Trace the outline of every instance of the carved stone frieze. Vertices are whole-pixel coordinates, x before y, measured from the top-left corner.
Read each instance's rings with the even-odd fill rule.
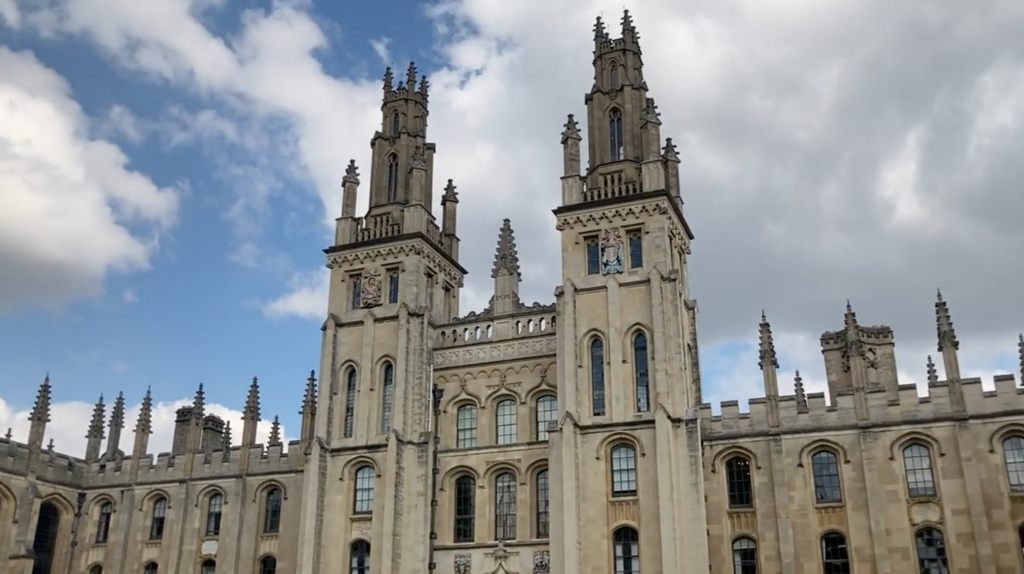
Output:
[[[623,206],[591,213],[567,215],[557,218],[556,229],[560,231],[577,228],[602,227],[612,224],[618,224],[637,221],[656,216],[663,216],[669,213],[671,209],[667,200],[662,200],[636,205]],[[663,219],[669,233],[674,236],[684,238],[687,251],[689,248],[687,236],[673,217]]]
[[[353,267],[363,266],[386,260],[396,260],[415,255],[421,257],[442,276],[455,286],[464,287],[464,279],[461,273],[445,259],[440,256],[421,242],[410,242],[384,247],[329,255],[327,263],[327,267],[332,269],[336,267]]]
[[[434,367],[440,367],[457,366],[524,358],[535,356],[554,354],[556,350],[556,341],[555,336],[549,337],[540,337],[503,343],[477,345],[458,348],[439,350],[434,352]]]

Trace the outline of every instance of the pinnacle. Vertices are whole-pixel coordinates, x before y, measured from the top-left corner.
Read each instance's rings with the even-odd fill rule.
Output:
[[[520,266],[513,231],[509,219],[503,219],[503,224],[500,229],[494,264],[492,271],[492,278],[497,278],[501,271],[506,271],[510,274],[516,276],[520,276]]]
[[[353,183],[357,185],[360,183],[358,169],[354,159],[350,159],[350,161],[346,169],[345,175],[343,178],[343,183]]]
[[[807,408],[807,398],[802,379],[799,370],[796,370],[794,377],[794,390],[797,402],[798,412],[806,412]]]
[[[392,67],[388,66],[385,71],[383,79],[383,88],[385,93],[393,92],[394,86],[393,84],[394,78]]]
[[[942,297],[941,292],[937,292],[936,311],[937,341],[938,340],[937,351],[942,352],[947,349],[957,350],[959,345],[949,312],[947,304]]]
[[[762,311],[759,333],[759,367],[763,370],[768,364],[778,370],[779,367],[770,326],[767,319],[765,312]]]
[[[665,145],[663,149],[663,157],[669,161],[678,162],[679,158],[676,145],[674,143],[672,138],[666,138]]]
[[[135,431],[137,433],[151,434],[152,412],[152,406],[151,389],[148,387],[142,402]]]
[[[276,414],[272,423],[268,442],[268,446],[277,446],[281,445],[281,427],[278,416]]]
[[[105,407],[103,394],[101,394],[95,406],[86,438],[91,439],[105,439],[104,432]]]
[[[302,409],[299,414],[314,413],[316,412],[317,404],[317,399],[316,395],[317,391],[315,371],[311,371],[307,382]]]
[[[564,146],[569,140],[582,140],[579,130],[578,124],[574,118],[574,114],[568,114],[567,121],[564,125],[564,130],[561,135],[562,138],[561,142]]]
[[[407,76],[406,80],[407,88],[410,92],[415,88],[416,84],[416,79],[418,71],[416,65],[414,61],[410,61],[409,65],[407,69]]]
[[[456,190],[457,188],[454,184],[452,179],[448,179],[447,184],[444,189],[444,194],[442,197],[442,202],[447,202],[458,203],[458,194]]]
[[[935,364],[934,364],[932,356],[928,355],[926,364],[927,378],[929,386],[934,385],[938,383],[938,378]]]
[[[37,393],[37,397],[30,415],[30,421],[37,423],[45,423],[50,422],[50,413],[51,387],[48,373],[39,388]]]
[[[124,397],[122,391],[118,396],[113,407],[109,424],[111,429],[121,429],[124,425]]]
[[[259,392],[258,379],[254,376],[251,383],[245,407],[243,412],[243,416],[246,420],[259,421],[260,419],[260,409]]]

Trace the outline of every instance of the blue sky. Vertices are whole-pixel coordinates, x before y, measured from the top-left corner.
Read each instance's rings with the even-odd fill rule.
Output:
[[[403,71],[411,58],[432,78],[431,138],[440,146],[434,181],[456,178],[465,264],[471,272],[462,300],[463,312],[481,308],[490,294],[489,261],[502,217],[512,217],[524,262],[524,300],[550,301],[559,261],[550,257],[560,164],[557,140],[566,112],[583,118],[582,94],[589,89],[591,23],[601,13],[615,30],[622,4],[601,1],[501,4],[488,0],[357,3],[266,0],[97,0],[33,2],[0,0],[0,102],[11,101],[7,127],[0,127],[0,173],[23,186],[0,194],[5,205],[27,205],[0,235],[0,422],[20,429],[41,377],[51,373],[55,401],[70,404],[55,433],[72,446],[79,444],[90,402],[122,392],[135,405],[149,386],[163,403],[186,400],[203,381],[208,401],[238,410],[252,376],[261,380],[265,418],[277,413],[293,435],[305,377],[318,363],[323,312],[323,256],[340,203],[340,181],[349,158],[356,158],[367,181],[370,138],[379,119],[380,77],[387,62]],[[754,338],[762,307],[773,321],[785,373],[799,367],[813,391],[824,386],[816,335],[839,327],[846,298],[852,299],[864,322],[893,324],[901,347],[901,377],[918,382],[934,336],[933,288],[942,285],[962,332],[966,366],[980,375],[1017,370],[1016,334],[1024,325],[1024,311],[1013,310],[1010,285],[1020,285],[1022,233],[985,231],[1016,208],[1007,190],[1021,146],[1022,100],[999,94],[1024,93],[1020,52],[1010,19],[987,33],[915,48],[901,45],[907,29],[959,21],[953,4],[935,22],[908,9],[878,31],[870,26],[882,4],[856,9],[844,1],[827,10],[784,1],[774,13],[738,1],[720,9],[697,1],[670,6],[660,1],[633,7],[650,69],[646,75],[670,135],[680,144],[687,215],[697,234],[691,284],[699,300],[705,400],[743,399],[761,392]],[[945,76],[920,71],[928,53],[971,49]],[[963,124],[952,125],[935,102],[962,101]],[[885,71],[873,63],[888,51],[907,55]],[[846,40],[863,45],[863,61],[851,64]],[[970,208],[959,204],[968,188],[978,200]],[[841,40],[823,37],[821,30],[843,30]],[[880,130],[849,130],[875,121]],[[949,148],[966,137],[972,149]]]

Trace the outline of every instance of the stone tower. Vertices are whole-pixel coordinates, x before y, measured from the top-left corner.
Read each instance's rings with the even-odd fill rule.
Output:
[[[420,573],[428,558],[424,541],[429,531],[430,485],[432,322],[444,322],[456,316],[465,271],[458,262],[457,195],[451,180],[444,191],[441,226],[431,213],[434,144],[427,142],[428,83],[410,63],[404,82],[396,84],[390,67],[384,75],[381,129],[371,139],[373,163],[369,175],[369,210],[363,218],[355,214],[361,176],[353,160],[343,176],[343,206],[333,246],[325,250],[330,276],[328,315],[323,326],[321,373],[314,428],[302,430],[308,458],[300,537],[300,571],[307,574],[351,560],[368,561],[376,574]],[[340,539],[353,540],[360,547],[335,544]]]
[[[611,538],[617,561],[639,560],[638,545],[654,546],[642,554],[661,556],[661,564],[644,566],[654,571],[685,573],[707,572],[708,558],[698,417],[699,381],[696,368],[695,303],[689,299],[686,266],[692,234],[683,216],[674,149],[669,140],[662,149],[657,108],[647,92],[637,31],[627,11],[623,14],[621,36],[612,40],[599,18],[595,27],[594,86],[586,97],[589,164],[586,174],[580,174],[580,132],[571,115],[562,137],[564,164],[562,205],[554,211],[562,240],[562,284],[557,288],[559,428],[549,431],[552,485],[551,571],[572,574],[606,571],[606,555],[579,551]],[[585,480],[610,473],[608,482]]]

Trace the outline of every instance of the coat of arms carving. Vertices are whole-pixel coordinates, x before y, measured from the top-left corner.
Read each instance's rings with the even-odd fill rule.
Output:
[[[374,267],[366,270],[362,275],[360,285],[360,307],[367,308],[382,305],[383,270],[378,267]]]
[[[604,230],[600,238],[601,260],[601,270],[603,275],[616,274],[623,273],[624,269],[623,262],[623,244],[621,230],[617,227],[613,227]]]

